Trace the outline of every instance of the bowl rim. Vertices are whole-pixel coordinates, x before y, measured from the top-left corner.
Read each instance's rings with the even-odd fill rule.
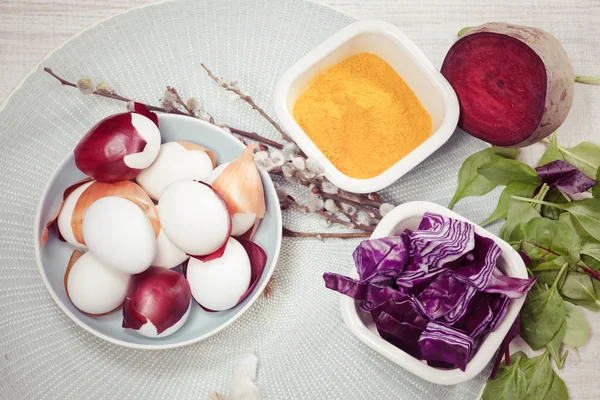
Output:
[[[275,215],[278,225],[275,251],[271,262],[272,267],[267,270],[266,278],[262,284],[256,287],[246,304],[242,307],[228,320],[211,331],[192,339],[176,343],[166,344],[137,344],[114,338],[98,331],[87,325],[64,304],[55,292],[50,283],[41,259],[40,230],[41,216],[44,202],[58,174],[74,156],[72,150],[68,155],[63,159],[50,176],[39,199],[34,220],[34,249],[37,265],[45,287],[54,301],[65,314],[74,322],[86,331],[110,343],[129,348],[148,350],[159,350],[172,349],[197,343],[214,335],[226,328],[235,321],[251,307],[263,292],[271,277],[277,265],[281,248],[282,236],[282,217],[280,207],[276,207]],[[213,130],[215,134],[225,135],[242,151],[246,147],[241,142],[231,135],[207,122],[186,116],[171,114],[158,114],[159,119],[170,119],[175,120],[182,119],[195,121],[203,127]],[[263,184],[267,186],[271,192],[275,194],[275,187],[268,173],[260,171]]]
[[[301,149],[309,156],[320,161],[325,169],[325,176],[333,183],[342,189],[356,193],[366,193],[378,191],[392,184],[415,167],[443,145],[454,134],[459,118],[459,103],[454,89],[421,49],[403,32],[396,26],[380,20],[362,20],[350,24],[335,33],[306,54],[284,72],[277,83],[273,94],[275,111],[282,124]],[[324,58],[346,43],[365,33],[374,33],[387,36],[393,40],[397,47],[404,47],[411,56],[410,60],[423,72],[427,80],[437,87],[445,110],[444,117],[438,129],[434,132],[422,143],[379,175],[365,179],[353,178],[339,171],[308,136],[294,119],[287,104],[287,96],[293,83],[303,74],[314,67]]]
[[[452,385],[464,382],[477,376],[486,366],[492,358],[518,315],[525,301],[526,296],[516,299],[510,299],[509,307],[504,318],[496,330],[488,334],[475,355],[469,362],[464,372],[458,369],[448,370],[438,369],[428,365],[389,343],[368,328],[361,319],[356,306],[356,300],[340,294],[340,307],[343,319],[348,329],[360,340],[368,346],[408,371],[432,383],[443,385]],[[458,219],[474,225],[476,233],[494,240],[502,249],[501,257],[505,259],[511,277],[527,278],[526,266],[518,253],[506,242],[491,232],[443,206],[425,201],[412,201],[398,206],[387,214],[378,225],[370,238],[377,238],[388,236],[400,222],[408,218],[424,214],[426,212],[434,212],[452,218]],[[348,275],[354,278],[359,277],[354,267]]]

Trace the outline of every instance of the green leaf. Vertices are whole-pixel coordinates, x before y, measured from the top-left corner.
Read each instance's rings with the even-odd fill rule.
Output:
[[[566,321],[563,321],[559,329],[550,342],[546,345],[546,349],[551,353],[552,358],[559,369],[562,369],[563,365],[563,360],[560,355],[560,350],[566,331]]]
[[[542,166],[554,161],[559,160],[564,160],[564,158],[560,152],[556,136],[556,132],[551,136],[549,147],[543,155],[538,165],[538,166]]]
[[[600,241],[600,198],[589,198],[560,205],[562,209],[568,211],[580,224],[584,230],[588,232],[590,236],[599,241]]]
[[[591,237],[600,242],[600,198],[588,198],[563,204],[553,203],[535,199],[529,199],[517,196],[513,196],[513,198],[523,202],[528,202],[536,204],[540,204],[554,207],[568,211],[579,223],[585,231],[587,231]]]
[[[592,195],[597,198],[600,198],[600,168],[598,168],[595,179],[597,182],[597,183],[592,189]]]
[[[554,373],[553,381],[550,390],[544,400],[568,400],[569,396],[567,387],[563,380],[560,378],[558,374]]]
[[[509,366],[503,365],[499,369],[495,379],[487,382],[482,396],[482,400],[508,400],[523,399],[526,393],[527,387],[527,379],[521,366],[522,358],[518,356],[515,361]]]
[[[600,299],[596,293],[591,277],[589,275],[572,271],[570,270],[560,291],[567,301],[586,308],[591,311],[600,311]]]
[[[496,208],[490,216],[480,225],[484,226],[498,220],[507,218],[509,203],[513,195],[525,197],[532,197],[537,186],[520,182],[514,182],[507,185],[500,196],[498,204]]]
[[[519,182],[538,186],[537,185],[541,184],[541,180],[538,177],[536,170],[532,167],[520,161],[511,159],[499,158],[498,159],[492,160],[480,166],[477,170],[478,173],[497,185],[508,185],[514,182]]]
[[[550,355],[548,351],[547,351],[542,354],[522,362],[522,368],[528,383],[525,398],[528,399],[545,399],[551,388],[554,376],[554,372],[551,365],[549,357]]]
[[[533,350],[539,350],[548,344],[554,337],[560,328],[564,321],[566,316],[566,306],[558,291],[558,282],[568,266],[565,264],[550,289],[546,291],[541,290],[539,286],[535,286],[529,293],[528,301],[524,305],[521,312],[521,328],[520,335]]]
[[[570,163],[578,168],[583,172],[590,177],[596,177],[597,171],[600,166],[600,146],[589,142],[583,142],[571,148],[558,147],[561,154],[565,161]]]
[[[541,215],[535,210],[531,204],[525,204],[524,202],[518,201],[513,198],[509,199],[507,219],[506,222],[501,231],[501,238],[507,241],[512,241],[511,237],[513,231],[518,225],[526,223],[532,220],[541,218]]]
[[[585,241],[582,246],[580,253],[583,254],[587,255],[597,260],[600,260],[600,242],[592,241]]]
[[[580,237],[582,241],[587,240],[594,240],[584,228],[581,225],[571,214],[566,212],[560,215],[559,220],[560,221],[568,225],[571,230]]]
[[[495,188],[497,184],[493,183],[486,178],[477,173],[477,169],[482,165],[490,161],[506,157],[516,159],[517,150],[497,147],[491,147],[473,154],[464,161],[458,175],[458,182],[456,191],[448,207],[451,208],[462,198],[470,196],[478,196],[486,194]]]
[[[589,326],[585,315],[580,308],[566,301],[566,308],[567,312],[565,321],[566,327],[563,343],[574,348],[581,347],[587,342],[589,335]]]
[[[573,265],[580,260],[581,241],[577,235],[569,229],[567,225],[562,222],[543,218],[535,218],[519,226],[510,236],[510,242],[521,242],[523,251],[524,249],[532,261],[548,262],[561,256],[565,256]]]
[[[545,201],[551,202],[559,204],[563,204],[568,202],[566,198],[563,194],[559,189],[553,188],[548,192],[544,198]],[[541,208],[541,215],[544,217],[556,220],[558,220],[561,214],[565,213],[565,211],[554,207],[544,205]]]

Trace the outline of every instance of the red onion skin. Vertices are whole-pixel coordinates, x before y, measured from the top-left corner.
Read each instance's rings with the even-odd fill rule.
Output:
[[[153,121],[154,123],[157,127],[159,126],[157,114],[152,112],[144,105],[140,103],[134,102],[134,112],[143,115]]]
[[[189,284],[183,275],[175,271],[157,267],[150,267],[145,271],[132,277],[127,292],[123,307],[123,328],[129,328],[137,330],[149,320],[156,328],[159,335],[180,320],[189,309],[192,296]]]
[[[124,157],[130,154],[141,153],[146,145],[146,141],[137,131],[132,123],[131,113],[123,113],[104,118],[91,128],[75,147],[74,152],[76,166],[85,174],[96,180],[109,183],[133,179],[140,173],[141,169],[132,169],[125,164]]]
[[[266,267],[267,257],[266,252],[258,245],[251,241],[241,238],[237,238],[238,242],[243,246],[247,253],[251,264],[251,275],[250,284],[248,288],[240,298],[238,304],[244,300],[249,295],[250,295],[257,285],[264,271],[265,265]]]

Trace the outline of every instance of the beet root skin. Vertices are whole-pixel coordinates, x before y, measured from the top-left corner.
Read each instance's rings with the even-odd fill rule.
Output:
[[[565,50],[555,37],[541,29],[502,23],[487,23],[471,29],[454,44],[447,54],[442,67],[442,73],[456,90],[461,108],[459,127],[472,135],[495,145],[509,147],[524,147],[542,140],[556,130],[565,120],[573,103],[574,74],[572,65]],[[493,47],[501,43],[498,54],[492,54],[493,61],[486,63],[486,56],[477,53]],[[520,69],[513,66],[516,61],[526,63]],[[514,109],[514,117],[510,118],[510,109]],[[511,52],[515,54],[506,54],[499,51]],[[499,89],[489,82],[497,83]],[[477,110],[478,106],[486,109]]]

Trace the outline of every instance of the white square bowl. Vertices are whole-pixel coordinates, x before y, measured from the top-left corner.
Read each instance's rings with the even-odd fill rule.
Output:
[[[274,104],[276,113],[282,125],[307,156],[319,160],[325,168],[325,175],[329,180],[340,188],[354,193],[367,193],[380,190],[390,185],[425,159],[446,142],[455,130],[459,116],[459,104],[455,92],[447,81],[417,46],[401,31],[393,25],[380,21],[359,21],[345,27],[330,37],[299,60],[282,75],[276,86],[274,94]],[[315,75],[356,54],[364,52],[375,54],[385,60],[404,80],[413,91],[432,118],[432,134],[428,139],[384,172],[372,178],[360,179],[350,177],[342,173],[328,160],[293,118],[293,108],[297,99],[310,85]]]
[[[481,372],[493,357],[510,328],[517,317],[525,301],[525,297],[510,300],[507,312],[503,320],[495,331],[488,334],[474,356],[469,362],[464,372],[458,369],[449,370],[434,368],[403,351],[380,337],[370,315],[358,310],[358,303],[352,298],[341,295],[340,304],[343,319],[349,330],[361,341],[379,353],[410,372],[430,382],[443,385],[451,385],[461,383],[473,378]],[[418,201],[402,204],[391,211],[382,219],[370,238],[379,238],[399,234],[406,229],[413,230],[417,228],[425,212],[430,212],[471,223],[475,226],[475,232],[482,236],[493,239],[503,252],[498,261],[498,268],[508,276],[520,278],[528,278],[525,264],[519,254],[508,243],[491,233],[452,211],[444,207],[434,203]],[[354,268],[348,275],[353,278],[359,278]]]

